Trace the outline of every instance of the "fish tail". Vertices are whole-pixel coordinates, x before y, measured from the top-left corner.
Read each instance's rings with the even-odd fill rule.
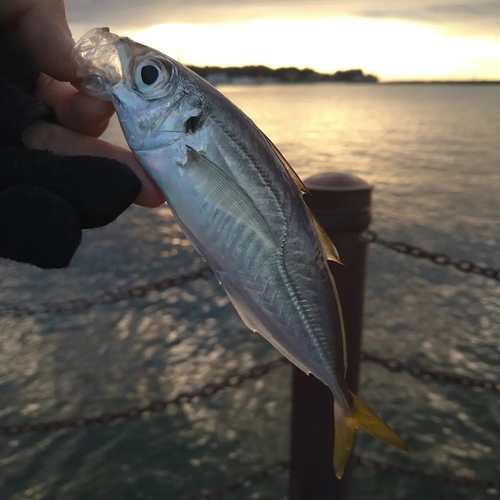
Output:
[[[408,451],[408,447],[402,438],[393,430],[364,403],[356,396],[352,394],[353,404],[352,408],[345,410],[335,403],[334,408],[335,430],[334,463],[334,469],[336,476],[340,479],[342,476],[353,447],[355,431],[359,428],[364,430],[366,433],[403,451]]]

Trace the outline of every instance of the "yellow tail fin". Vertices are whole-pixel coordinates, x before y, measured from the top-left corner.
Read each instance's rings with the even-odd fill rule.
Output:
[[[354,407],[347,412],[335,404],[334,407],[335,429],[334,469],[336,476],[340,479],[344,472],[345,467],[351,453],[353,445],[355,432],[358,428],[362,429],[370,435],[403,451],[409,451],[406,443],[379,417],[364,403],[357,396],[352,395],[354,402]]]

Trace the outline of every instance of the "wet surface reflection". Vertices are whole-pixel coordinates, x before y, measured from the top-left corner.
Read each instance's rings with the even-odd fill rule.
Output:
[[[269,86],[221,89],[263,127],[303,178],[325,170],[349,171],[374,184],[374,227],[386,236],[499,268],[498,187],[500,183],[500,87],[316,86]],[[198,388],[206,382],[275,358],[278,354],[258,336],[245,329],[215,278],[198,281],[140,298],[81,312],[23,318],[0,318],[0,419],[2,424],[37,421],[114,411]],[[290,370],[284,367],[264,378],[162,414],[109,426],[0,439],[0,497],[14,500],[37,499],[173,498],[218,484],[288,455],[289,400]],[[371,246],[369,257],[364,346],[370,352],[474,377],[500,379],[500,289],[494,281],[462,274]],[[408,440],[412,453],[406,457],[360,433],[356,450],[366,456],[438,472],[490,478],[500,477],[500,400],[492,393],[416,380],[366,363],[362,372],[362,397]],[[167,207],[152,211],[133,206],[120,220],[106,228],[87,232],[79,253],[68,270],[43,271],[3,261],[0,266],[3,304],[24,304],[67,299],[145,283],[196,268],[202,262],[174,222]],[[468,491],[376,473],[362,468],[355,472],[355,499],[469,499]],[[285,499],[286,476],[227,498]],[[119,144],[123,139],[115,122],[106,136]],[[491,498],[495,493],[473,492],[476,499]]]

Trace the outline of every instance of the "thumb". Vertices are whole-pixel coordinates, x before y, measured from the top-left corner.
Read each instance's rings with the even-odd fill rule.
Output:
[[[0,22],[8,27],[12,35],[33,59],[41,71],[58,80],[65,81],[77,81],[71,62],[71,54],[74,43],[67,21],[65,8],[63,0],[17,0],[15,1],[0,1]]]

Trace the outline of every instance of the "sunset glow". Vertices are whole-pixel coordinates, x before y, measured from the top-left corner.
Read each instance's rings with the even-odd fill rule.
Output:
[[[309,67],[319,71],[332,72],[340,69],[359,68],[379,76],[382,80],[403,79],[500,79],[500,39],[496,37],[468,37],[446,34],[434,28],[412,23],[348,17],[316,20],[263,20],[226,24],[163,24],[140,30],[129,30],[120,34],[129,36],[137,41],[156,48],[173,57],[180,56],[183,63],[199,65],[238,66],[253,64],[263,64],[273,67],[286,66]]]

